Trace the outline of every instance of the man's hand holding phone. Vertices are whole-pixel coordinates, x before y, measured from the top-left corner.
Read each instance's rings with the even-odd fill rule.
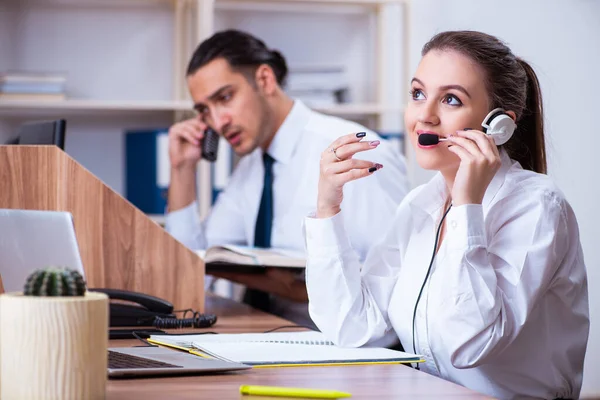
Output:
[[[186,207],[196,200],[196,166],[202,155],[202,143],[207,125],[197,118],[193,118],[173,125],[170,129],[168,134],[169,138],[169,155],[171,166],[171,172],[168,196],[168,210],[171,212]]]
[[[172,169],[177,170],[194,170],[202,154],[201,145],[207,125],[197,118],[193,118],[174,124],[169,131],[169,156]]]

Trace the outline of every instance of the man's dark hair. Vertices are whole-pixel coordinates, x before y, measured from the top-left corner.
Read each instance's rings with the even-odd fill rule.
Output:
[[[193,74],[199,69],[205,65],[216,59],[221,58],[225,59],[231,67],[245,73],[248,78],[248,68],[253,74],[258,66],[264,64],[269,65],[273,71],[280,86],[284,85],[288,70],[285,59],[279,51],[268,49],[263,41],[245,32],[237,30],[224,30],[216,33],[201,43],[195,51],[189,63],[187,71],[188,76]]]

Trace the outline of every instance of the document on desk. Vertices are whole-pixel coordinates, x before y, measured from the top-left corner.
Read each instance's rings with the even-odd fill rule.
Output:
[[[195,252],[204,260],[208,274],[209,273],[216,270],[223,271],[264,272],[265,268],[270,267],[281,268],[304,269],[306,264],[304,253],[295,250],[272,248],[266,249],[244,246],[225,245],[211,247],[206,250],[199,250]]]
[[[156,344],[183,349],[187,349],[196,354],[223,360],[239,362],[257,367],[296,366],[323,365],[342,365],[421,362],[422,358],[418,355],[411,354],[385,348],[373,347],[367,347],[353,348],[336,346],[324,337],[323,333],[312,331],[304,332],[284,332],[262,333],[165,336],[166,335],[152,335],[149,341]]]

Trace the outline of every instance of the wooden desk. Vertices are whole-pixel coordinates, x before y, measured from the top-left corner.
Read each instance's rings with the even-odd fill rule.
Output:
[[[351,399],[394,398],[417,398],[489,399],[487,397],[460,386],[403,365],[372,365],[370,366],[262,368],[216,375],[118,380],[109,380],[107,386],[107,400],[122,399],[242,399],[246,400],[265,399],[278,399],[273,397],[241,396],[238,391],[241,384],[283,386],[330,389],[349,392],[353,395]],[[226,299],[215,297],[206,297],[206,311],[218,315],[217,324],[210,330],[224,333],[247,332],[262,332],[282,325],[292,325],[290,322]],[[141,345],[138,340],[115,340],[110,342],[110,347],[133,346]]]

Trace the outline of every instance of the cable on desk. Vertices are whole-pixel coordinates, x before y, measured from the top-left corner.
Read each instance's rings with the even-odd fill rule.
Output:
[[[215,324],[217,320],[216,314],[203,314],[199,312],[189,310],[185,310],[183,318],[168,318],[156,316],[153,322],[153,326],[160,329],[187,328],[204,328],[209,327]],[[186,314],[190,311],[194,314],[191,318],[185,318]]]
[[[152,344],[145,339],[139,336],[136,332],[137,331],[132,331],[132,335],[136,338],[144,343],[145,343],[146,346],[144,347],[159,347],[156,345]],[[143,332],[141,329],[139,332]]]
[[[264,333],[268,333],[276,331],[281,329],[294,328],[306,328],[312,330],[310,331],[314,331],[314,328],[309,326],[303,325],[284,325],[262,332]]]

